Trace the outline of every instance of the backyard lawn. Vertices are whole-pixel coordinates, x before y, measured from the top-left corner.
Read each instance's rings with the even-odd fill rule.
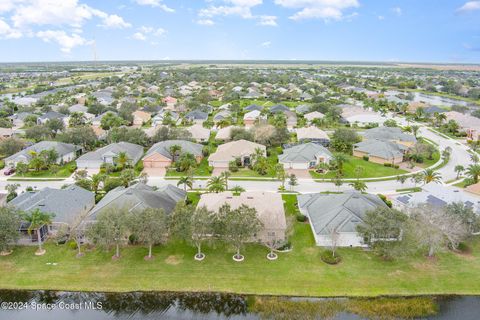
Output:
[[[438,294],[480,294],[480,238],[472,241],[473,254],[463,255],[448,252],[440,253],[436,259],[429,260],[420,255],[393,261],[384,261],[361,249],[339,249],[344,261],[335,266],[327,265],[320,260],[321,248],[315,247],[309,224],[295,222],[294,235],[290,238],[294,249],[288,253],[280,253],[278,261],[267,261],[266,256],[268,249],[259,245],[248,245],[243,252],[246,258],[244,262],[238,263],[232,261],[233,250],[221,243],[205,248],[206,258],[203,262],[194,261],[195,248],[184,243],[176,242],[154,248],[155,259],[150,261],[143,260],[148,251],[142,247],[130,247],[121,250],[122,258],[116,261],[111,260],[113,251],[107,252],[100,250],[89,251],[80,259],[75,258],[76,252],[65,245],[48,244],[46,255],[38,257],[34,255],[36,247],[17,247],[11,256],[0,257],[0,289],[42,289],[104,291],[134,291],[138,290],[179,291],[215,291],[240,293],[309,296],[360,296]],[[295,210],[295,195],[285,195],[286,207],[289,215],[293,215]]]
[[[16,179],[17,178],[24,178],[22,177],[31,178],[66,178],[73,174],[73,173],[76,168],[76,162],[72,161],[60,167],[58,171],[56,172],[52,172],[51,170],[47,170],[35,171],[31,170],[23,175],[15,174]]]
[[[363,159],[352,156],[347,156],[348,161],[344,165],[343,171],[344,171],[342,178],[346,179],[353,178],[357,178],[355,171],[355,167],[363,167],[363,171],[358,178],[364,179],[365,178],[377,178],[382,177],[393,176],[407,173],[407,171],[400,169],[396,169],[391,167],[387,167],[383,165],[363,160]],[[310,171],[311,176],[315,179],[333,179],[336,175],[336,171],[330,171],[325,174],[320,174],[313,171]]]

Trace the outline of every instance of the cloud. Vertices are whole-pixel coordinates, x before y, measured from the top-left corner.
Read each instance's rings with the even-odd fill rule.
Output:
[[[132,37],[133,39],[143,41],[147,40],[147,38],[144,34],[140,32],[137,32],[132,35]]]
[[[83,32],[83,25],[88,21],[94,19],[100,20],[98,25],[104,28],[111,29],[120,29],[132,27],[131,25],[118,15],[108,13],[85,4],[77,0],[0,0],[0,13],[4,16],[8,15],[12,25],[8,25],[4,20],[0,21],[0,37],[5,38],[19,38],[23,36],[28,36],[37,37],[46,42],[59,44],[63,52],[68,52],[75,47],[85,44],[89,41],[79,35]],[[46,30],[42,30],[45,26],[49,26]]]
[[[340,20],[344,18],[343,12],[348,9],[359,7],[359,3],[358,0],[274,0],[275,4],[286,8],[295,9],[300,9],[289,18],[293,20],[314,19],[322,19],[326,21],[331,20]]]
[[[272,43],[271,41],[268,41],[261,43],[261,47],[266,48],[270,48],[272,44]]]
[[[379,15],[378,18],[378,20],[385,20],[385,17],[381,15]]]
[[[139,5],[155,7],[157,7],[166,12],[169,12],[172,13],[176,11],[174,9],[169,7],[162,2],[162,0],[135,0],[135,2]]]
[[[56,42],[61,47],[61,51],[65,53],[70,53],[74,47],[86,45],[92,43],[79,35],[75,34],[68,35],[65,31],[61,30],[48,30],[46,31],[40,31],[36,33],[37,37],[48,43],[52,42]]]
[[[480,1],[467,1],[463,6],[456,10],[459,12],[460,12],[464,13],[473,11],[480,10]]]
[[[199,19],[198,21],[197,19],[197,24],[205,26],[211,26],[215,25],[215,22],[213,20],[209,19]]]
[[[123,18],[117,15],[107,15],[104,19],[103,17],[103,22],[101,26],[106,28],[117,29],[130,28],[132,25],[129,23],[125,22]]]
[[[167,32],[165,29],[161,28],[156,28],[144,26],[141,27],[137,29],[138,31],[133,34],[132,38],[136,40],[145,41],[149,39],[151,37],[161,37]]]
[[[399,7],[396,7],[392,8],[392,10],[397,16],[401,16],[403,12],[401,8]]]
[[[12,28],[4,21],[0,18],[0,38],[9,39],[17,39],[22,37],[23,36],[21,32]]]
[[[201,9],[198,16],[210,18],[217,16],[227,16],[232,15],[239,16],[245,19],[250,19],[255,18],[250,10],[254,7],[262,4],[264,0],[224,0],[225,5],[216,6],[212,5],[207,8]]]
[[[259,20],[259,25],[266,26],[278,26],[277,21],[277,17],[275,16],[263,15],[259,17],[260,21]]]

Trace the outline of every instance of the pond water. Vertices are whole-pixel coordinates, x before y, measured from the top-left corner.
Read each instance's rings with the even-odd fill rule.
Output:
[[[396,95],[401,94],[401,92],[393,90],[389,90],[384,94],[391,100],[399,102],[423,102],[435,106],[442,106],[451,107],[455,105],[460,106],[471,106],[472,104],[466,101],[459,99],[454,99],[446,97],[431,95],[419,92],[412,92],[413,96],[414,97],[412,101],[403,100],[396,97]]]
[[[12,291],[2,290],[0,294],[0,300],[2,304],[0,310],[0,319],[17,320],[31,319],[40,320],[57,320],[84,319],[93,320],[116,319],[260,319],[267,319],[266,315],[258,313],[254,306],[257,297],[230,294],[210,293],[143,293],[139,292],[125,293],[93,293],[71,292],[35,291]],[[480,318],[480,297],[427,297],[437,304],[438,311],[436,315],[420,319],[439,320],[455,319],[470,320],[476,320]],[[293,298],[287,300],[295,303],[304,302],[351,302],[355,303],[356,299],[315,299]],[[334,314],[327,319],[344,320],[353,320],[368,319],[352,313],[341,311]],[[273,314],[268,319],[285,318],[285,314]],[[306,313],[304,317],[297,312],[295,318],[314,319]],[[319,315],[315,319],[322,319]],[[298,310],[302,311],[303,305]]]

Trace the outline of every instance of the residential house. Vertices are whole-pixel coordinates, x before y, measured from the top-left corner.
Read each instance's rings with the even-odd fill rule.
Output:
[[[133,126],[140,127],[147,123],[151,118],[151,114],[148,112],[138,110],[132,113],[133,117]]]
[[[103,118],[104,117],[108,114],[110,113],[118,116],[118,114],[116,112],[112,111],[107,111],[97,116],[91,120],[91,122],[92,126],[97,127],[101,127],[101,122]]]
[[[198,110],[193,110],[185,115],[185,119],[189,121],[191,121],[197,124],[201,124],[204,122],[208,119],[208,113]]]
[[[263,223],[263,228],[251,240],[252,242],[257,241],[264,243],[274,241],[280,242],[286,240],[286,231],[287,227],[283,202],[281,195],[277,193],[263,192],[244,192],[239,195],[234,195],[230,192],[224,192],[220,193],[204,193],[201,197],[197,207],[205,207],[209,210],[217,213],[221,207],[227,204],[234,210],[244,205],[255,209],[257,217]]]
[[[224,120],[231,118],[232,115],[230,111],[228,110],[222,110],[213,116],[213,122],[216,124],[221,121]]]
[[[467,135],[468,139],[474,140],[476,141],[480,140],[480,119],[473,116],[454,111],[444,113],[448,121],[453,120],[458,124],[462,131],[464,131]]]
[[[435,182],[431,182],[423,186],[421,192],[417,192],[399,195],[391,197],[393,206],[400,210],[407,210],[416,207],[421,204],[427,204],[437,208],[442,208],[448,204],[461,202],[466,206],[472,208],[475,213],[480,214],[480,197],[476,196],[476,195],[458,188],[446,186]]]
[[[234,128],[238,128],[240,127],[232,126],[228,126],[223,128],[218,129],[217,134],[216,132],[215,140],[226,141],[232,140],[231,139],[231,130]]]
[[[43,125],[47,123],[47,122],[51,120],[56,119],[61,120],[66,126],[68,123],[68,116],[54,111],[49,111],[44,114],[38,117],[37,120],[37,124],[39,125]]]
[[[101,165],[107,164],[116,165],[118,157],[120,153],[125,152],[128,158],[131,165],[134,165],[142,158],[144,150],[142,146],[126,142],[118,142],[106,146],[91,152],[86,153],[77,159],[77,167],[80,169],[100,169]]]
[[[165,168],[171,166],[174,159],[174,156],[177,160],[179,156],[184,153],[189,153],[195,156],[197,163],[199,163],[203,158],[203,145],[195,143],[189,141],[179,140],[169,140],[165,141],[162,141],[155,144],[149,149],[143,158],[143,162],[144,168]],[[178,155],[172,155],[170,151],[170,146],[176,145],[182,147]]]
[[[366,213],[380,207],[388,207],[377,195],[363,194],[355,191],[351,191],[340,194],[305,194],[297,196],[299,209],[302,214],[308,217],[310,224],[317,246],[331,247],[332,243],[332,233],[337,239],[336,243],[338,247],[358,247],[365,246],[362,239],[356,231],[356,227],[362,223]]]
[[[361,127],[364,127],[368,125],[375,124],[382,125],[388,118],[379,114],[379,113],[362,108],[364,107],[354,106],[347,106],[342,108],[342,114],[341,116],[343,121],[353,126],[353,125]]]
[[[300,142],[316,142],[321,144],[326,147],[330,145],[330,139],[326,132],[314,126],[310,126],[310,127],[303,128],[299,128],[295,129],[295,131],[297,135],[297,140]]]
[[[20,230],[22,234],[20,241],[23,244],[28,244],[32,242],[37,242],[39,238],[42,242],[46,238],[48,234],[55,234],[62,226],[69,225],[74,222],[76,218],[82,215],[86,215],[95,205],[95,194],[76,185],[71,185],[63,189],[53,189],[48,187],[38,191],[27,191],[19,195],[8,204],[22,211],[29,212],[37,209],[43,212],[53,214],[52,224],[47,226],[42,226],[39,230],[35,230],[29,235],[27,231],[29,226],[26,222],[22,223]]]
[[[265,120],[265,117],[261,115],[261,112],[257,110],[254,110],[249,112],[244,115],[244,123],[245,127],[249,128],[254,126],[260,119]]]
[[[370,162],[381,164],[389,163],[392,164],[401,164],[404,160],[404,156],[406,152],[409,148],[401,144],[384,140],[370,139],[358,143],[354,145],[353,150],[353,155],[361,158],[368,157]]]
[[[306,170],[314,168],[321,163],[329,163],[333,156],[330,151],[321,145],[313,142],[308,142],[310,143],[301,144],[288,148],[284,149],[282,154],[278,156],[279,162],[286,169],[297,169]]]
[[[171,111],[175,110],[175,106],[177,102],[177,99],[173,97],[169,96],[168,96],[163,99],[162,98],[162,102],[166,104],[166,109],[171,110]]]
[[[142,183],[138,183],[126,188],[121,186],[114,189],[107,193],[103,199],[93,208],[89,215],[89,219],[94,220],[99,216],[97,215],[106,210],[114,210],[121,208],[134,213],[148,208],[163,209],[168,214],[172,213],[177,203],[185,199],[187,195],[185,191],[170,184],[156,189]]]
[[[248,112],[256,110],[261,111],[263,110],[263,107],[255,104],[251,104],[253,105],[250,105],[244,108],[244,110]]]
[[[12,126],[15,128],[19,128],[24,126],[25,124],[24,122],[27,117],[34,114],[27,112],[19,112],[21,113],[12,114],[14,115],[8,117],[12,123]]]
[[[403,132],[401,128],[395,127],[388,127],[382,126],[366,130],[363,135],[363,139],[366,140],[373,139],[390,141],[395,143],[400,144],[406,147],[412,147],[418,140],[412,135]]]
[[[304,115],[304,118],[308,121],[306,122],[311,123],[316,119],[322,119],[326,116],[324,114],[317,111],[313,111],[313,112],[308,113]]]
[[[20,162],[28,164],[32,158],[32,153],[40,154],[43,151],[54,150],[57,152],[58,156],[56,163],[59,164],[63,164],[74,160],[82,153],[82,147],[71,144],[64,143],[53,141],[41,141],[18,152],[13,155],[8,157],[4,159],[6,166],[15,167]]]
[[[193,139],[198,142],[206,142],[209,140],[211,132],[210,129],[205,128],[201,125],[200,124],[196,124],[192,126],[185,129],[191,133]]]
[[[299,114],[305,114],[309,112],[311,108],[309,105],[301,104],[303,105],[298,105],[295,110]]]
[[[217,149],[215,153],[211,154],[208,159],[209,165],[218,168],[228,168],[230,162],[239,158],[243,166],[248,166],[251,162],[251,155],[256,153],[256,149],[260,149],[262,151],[262,155],[266,157],[266,147],[262,145],[252,142],[245,140],[237,140],[220,145]]]
[[[286,125],[288,130],[293,130],[293,129],[297,124],[297,116],[295,112],[289,111],[285,111],[284,113],[286,117]]]
[[[9,138],[13,136],[15,132],[13,129],[9,128],[1,128],[0,126],[0,141],[4,139]]]
[[[156,115],[151,119],[152,125],[152,127],[162,126],[165,120],[165,119],[169,119],[175,123],[178,123],[179,118],[180,118],[179,114],[173,111],[165,110],[166,109],[162,110]]]
[[[280,104],[272,106],[269,110],[271,114],[272,113],[282,113],[286,111],[290,111],[290,110],[287,106]]]
[[[304,92],[299,96],[299,100],[302,101],[308,101],[313,99],[313,96],[307,92]]]

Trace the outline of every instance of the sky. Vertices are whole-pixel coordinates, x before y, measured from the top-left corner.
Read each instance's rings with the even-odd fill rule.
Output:
[[[480,1],[454,0],[95,0],[0,0],[0,62],[124,60],[308,60],[465,63],[480,63]]]

